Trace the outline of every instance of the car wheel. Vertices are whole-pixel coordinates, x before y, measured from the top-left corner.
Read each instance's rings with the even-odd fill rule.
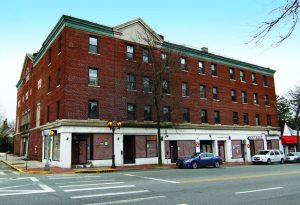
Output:
[[[197,162],[192,162],[192,168],[194,169],[198,168]]]
[[[271,164],[271,160],[269,158],[267,161],[267,165],[270,165]]]
[[[220,166],[220,165],[219,161],[215,161],[214,166],[215,168],[219,168]]]
[[[280,162],[280,164],[284,164],[284,159],[281,159]]]

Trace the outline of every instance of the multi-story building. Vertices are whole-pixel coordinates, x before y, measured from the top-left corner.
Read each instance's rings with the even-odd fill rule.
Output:
[[[15,153],[27,156],[31,159],[44,160],[49,156],[52,165],[63,167],[89,163],[95,166],[106,166],[112,164],[112,149],[114,145],[116,165],[133,164],[149,164],[158,162],[156,117],[150,83],[152,62],[149,47],[143,37],[148,37],[155,47],[152,55],[164,60],[169,59],[174,62],[170,68],[173,73],[167,80],[162,80],[164,97],[161,106],[163,118],[161,134],[163,163],[172,163],[179,157],[201,151],[210,151],[221,156],[224,161],[233,162],[251,161],[251,157],[257,150],[265,148],[282,148],[278,130],[274,81],[274,70],[210,53],[207,48],[197,49],[165,41],[163,36],[158,34],[139,18],[115,27],[110,27],[63,15],[36,54],[26,54],[21,76],[18,85],[15,148]],[[115,134],[112,141],[112,133],[107,124],[108,120],[123,121],[123,126]],[[42,134],[54,129],[59,133],[48,140]],[[148,68],[149,76],[146,71],[140,71]]]

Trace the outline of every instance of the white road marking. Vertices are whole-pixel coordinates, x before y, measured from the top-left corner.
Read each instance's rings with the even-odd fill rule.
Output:
[[[263,189],[253,190],[241,192],[235,192],[235,194],[240,194],[249,193],[258,192],[272,190],[281,189],[284,187],[275,187],[273,188],[269,188]]]
[[[123,175],[130,176],[134,176],[136,175],[129,174],[125,174]]]
[[[59,186],[60,188],[73,187],[88,186],[104,185],[115,184],[122,184],[125,182],[107,182],[109,183],[104,183],[90,184],[83,184],[69,185]]]
[[[157,181],[165,182],[170,183],[174,183],[175,184],[179,182],[167,180],[155,178],[147,177],[143,177],[143,178]]]
[[[7,175],[2,171],[0,171],[0,175]]]
[[[164,198],[166,198],[166,196],[154,196],[152,197],[137,198],[135,199],[128,199],[116,201],[112,201],[99,203],[89,204],[83,204],[86,205],[108,205],[115,204],[130,203],[144,201],[150,200],[154,200]]]
[[[20,175],[20,173],[15,171],[12,171],[13,174]]]
[[[69,176],[65,176],[67,177],[52,177],[50,178],[51,177],[47,178],[51,180],[55,180],[59,179],[57,180],[62,179],[76,179],[81,178],[79,179],[86,178],[99,178],[102,176],[73,176],[75,177]]]
[[[120,192],[110,193],[100,194],[88,195],[76,196],[70,197],[73,199],[89,198],[94,197],[98,197],[113,196],[120,195],[131,194],[144,193],[151,192],[148,190],[139,190],[141,191],[136,191]]]
[[[81,183],[94,182],[94,183],[97,182],[105,182],[116,181],[114,180],[95,180],[91,181],[82,181],[68,182],[62,182],[54,183],[58,185],[61,184],[72,184]]]
[[[54,190],[45,184],[42,184],[39,180],[34,177],[22,177],[18,178],[13,178],[7,179],[13,181],[17,180],[21,180],[28,179],[35,183],[27,184],[25,184],[16,186],[4,187],[0,188],[0,196],[4,196],[21,195],[29,194],[44,193],[55,192],[55,190]],[[36,190],[32,190],[32,188],[28,190],[3,190],[1,189],[17,188],[25,186],[29,186],[30,185],[36,185],[40,187],[42,189]],[[14,192],[12,193],[2,193],[4,192]]]
[[[97,190],[111,189],[124,188],[135,187],[135,185],[125,185],[123,186],[116,186],[104,187],[88,188],[82,189],[78,189],[64,190],[64,192],[71,192],[82,191]]]

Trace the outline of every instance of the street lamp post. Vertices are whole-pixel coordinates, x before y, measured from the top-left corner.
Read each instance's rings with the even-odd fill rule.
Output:
[[[112,129],[112,164],[111,168],[116,168],[115,163],[115,158],[114,145],[115,147],[114,142],[114,135],[116,127],[118,129],[120,129],[121,125],[122,127],[122,122],[118,121],[119,122],[113,121],[108,121],[107,124],[110,129],[111,131]]]

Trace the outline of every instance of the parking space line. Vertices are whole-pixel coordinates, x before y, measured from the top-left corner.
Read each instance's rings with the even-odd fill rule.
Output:
[[[83,204],[86,205],[109,205],[116,204],[129,203],[138,202],[150,200],[154,200],[159,199],[166,198],[166,196],[154,196],[152,197],[147,197],[141,198],[129,199],[114,201],[104,202],[100,203],[88,204]]]
[[[179,182],[167,180],[155,178],[149,177],[143,177],[143,178],[157,181],[165,182],[170,183],[176,184]]]
[[[240,194],[251,193],[256,192],[267,191],[272,190],[281,189],[284,187],[272,187],[274,188],[270,188],[260,189],[254,190],[239,192],[235,192],[235,194]]]
[[[110,193],[98,194],[90,195],[74,196],[70,198],[75,199],[80,199],[85,198],[98,197],[113,196],[119,195],[132,194],[144,193],[148,193],[151,191],[147,190],[137,190],[139,191],[135,191],[121,192]]]
[[[98,190],[113,189],[122,188],[126,188],[135,187],[135,185],[126,185],[122,186],[118,186],[102,187],[90,188],[80,189],[76,189],[64,190],[64,192],[70,192],[83,191]]]

